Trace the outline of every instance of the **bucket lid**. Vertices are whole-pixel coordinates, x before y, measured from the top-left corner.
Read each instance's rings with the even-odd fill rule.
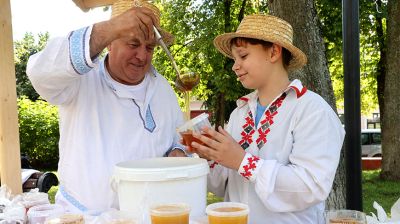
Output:
[[[115,165],[114,172],[114,180],[119,181],[123,180],[126,181],[164,181],[184,179],[193,178],[206,175],[209,173],[209,167],[207,162],[205,159],[184,157],[163,157],[161,158],[156,158],[137,160],[122,162]]]
[[[166,203],[164,204],[157,204],[150,207],[150,214],[153,216],[163,217],[174,216],[178,216],[186,214],[189,215],[191,209],[189,205],[184,203]]]

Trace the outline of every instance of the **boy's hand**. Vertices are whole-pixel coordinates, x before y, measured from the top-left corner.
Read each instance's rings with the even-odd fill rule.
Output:
[[[245,152],[242,148],[222,127],[218,127],[218,132],[210,128],[204,128],[203,131],[211,136],[211,139],[201,134],[193,133],[194,137],[202,141],[206,145],[202,145],[195,142],[192,143],[192,146],[198,153],[211,160],[213,160],[226,167],[231,169],[238,170],[243,159],[245,155]]]

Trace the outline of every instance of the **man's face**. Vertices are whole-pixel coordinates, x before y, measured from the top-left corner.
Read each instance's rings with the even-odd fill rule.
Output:
[[[130,85],[134,85],[138,84],[143,80],[145,75],[149,70],[154,50],[156,44],[155,40],[145,40],[142,38],[135,38],[128,39],[118,39],[112,42],[109,47],[109,54],[108,58],[107,67],[112,78],[119,82],[123,84]]]

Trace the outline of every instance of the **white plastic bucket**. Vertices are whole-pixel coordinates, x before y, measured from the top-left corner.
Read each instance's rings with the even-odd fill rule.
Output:
[[[155,204],[166,203],[185,203],[191,206],[191,216],[196,217],[205,215],[207,191],[207,175],[209,172],[209,167],[206,160],[197,158],[170,157],[172,158],[158,158],[130,161],[119,163],[115,166],[112,183],[113,187],[118,192],[119,206],[121,211],[128,211],[140,216],[144,213],[148,212],[149,207]]]

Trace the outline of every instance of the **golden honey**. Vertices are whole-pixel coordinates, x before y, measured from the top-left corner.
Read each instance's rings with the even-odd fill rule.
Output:
[[[223,202],[221,203],[216,203],[208,206],[206,210],[208,217],[209,224],[247,224],[248,222],[248,214],[249,210],[247,205],[239,203],[227,202]]]
[[[360,221],[350,218],[339,218],[337,219],[330,219],[329,222],[331,224],[364,224],[362,223],[364,222]]]
[[[212,216],[210,215],[208,216],[209,224],[247,224],[248,222],[248,217],[247,215],[241,216],[235,216],[231,217],[227,216],[228,217],[218,216]]]
[[[189,224],[189,215],[190,209],[187,207],[178,204],[176,205],[162,205],[154,207],[150,210],[151,219],[151,223],[154,224]]]

